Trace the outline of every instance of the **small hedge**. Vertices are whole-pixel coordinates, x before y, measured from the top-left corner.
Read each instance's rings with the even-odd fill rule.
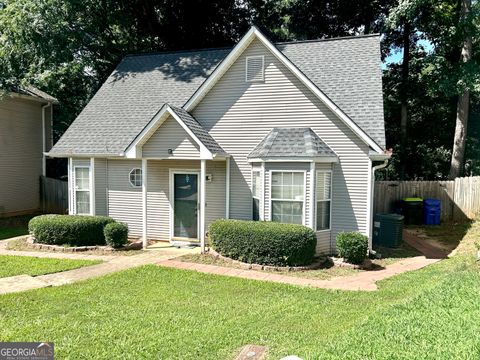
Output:
[[[105,245],[104,228],[107,224],[115,222],[112,218],[101,216],[60,215],[41,215],[31,219],[28,226],[30,234],[35,238],[35,242],[54,245],[86,246],[99,245]]]
[[[107,244],[114,248],[119,248],[125,245],[128,241],[128,228],[127,224],[117,222],[113,222],[106,225],[104,229],[104,236]]]
[[[336,239],[337,243],[337,248],[340,256],[343,257],[346,262],[354,264],[361,264],[365,259],[367,255],[368,247],[368,237],[358,232],[342,232],[337,235]]]
[[[317,240],[313,230],[302,225],[287,224],[271,222],[245,221],[234,220],[216,220],[209,226],[209,236],[212,248],[222,255],[243,262],[279,266],[301,266],[311,264],[314,257]]]

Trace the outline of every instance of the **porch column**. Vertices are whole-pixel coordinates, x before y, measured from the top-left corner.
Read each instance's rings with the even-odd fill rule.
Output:
[[[200,234],[201,250],[202,254],[205,250],[205,210],[206,186],[205,182],[206,174],[206,160],[202,159],[201,161],[200,182]]]
[[[143,248],[145,249],[147,246],[147,161],[146,159],[142,159],[142,231],[143,229],[142,234]]]

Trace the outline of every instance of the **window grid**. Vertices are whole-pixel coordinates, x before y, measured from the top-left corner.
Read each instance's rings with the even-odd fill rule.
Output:
[[[90,167],[74,167],[75,195],[75,213],[81,215],[86,215],[90,214]]]
[[[330,230],[331,206],[331,197],[332,179],[332,175],[331,171],[317,171],[316,174],[316,231]]]
[[[139,168],[134,168],[136,169],[132,169],[129,174],[129,180],[130,184],[134,187],[141,187],[142,185],[142,170]]]
[[[271,171],[271,220],[285,223],[304,224],[305,190],[305,172],[280,171]]]

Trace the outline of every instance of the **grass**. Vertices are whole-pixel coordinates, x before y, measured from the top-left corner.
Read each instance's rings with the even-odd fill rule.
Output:
[[[124,359],[152,358],[173,359],[230,359],[245,344],[267,345],[269,359],[277,359],[292,353],[307,359],[480,359],[479,321],[480,313],[480,269],[474,258],[474,242],[480,235],[480,221],[466,232],[452,232],[451,236],[464,236],[456,256],[420,270],[402,274],[380,282],[378,292],[345,292],[306,288],[157,267],[150,265],[75,284],[0,296],[0,338],[4,341],[54,341],[57,358]]]
[[[81,260],[60,259],[42,258],[4,255],[0,255],[0,278],[21,275],[26,275],[35,276],[59,272],[96,264],[101,263],[101,261]]]
[[[28,222],[34,215],[22,215],[24,216],[19,216],[4,218],[0,218],[0,240],[9,238],[28,234]]]

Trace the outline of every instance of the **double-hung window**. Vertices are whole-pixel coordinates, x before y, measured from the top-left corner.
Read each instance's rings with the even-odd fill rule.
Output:
[[[271,220],[277,222],[297,224],[304,224],[305,193],[305,172],[271,171]]]
[[[74,179],[75,213],[77,214],[86,215],[90,214],[90,167],[74,167]]]
[[[261,186],[261,172],[259,171],[252,171],[252,189],[253,201],[252,205],[253,207],[252,211],[253,215],[253,220],[256,221],[260,220],[260,208]]]
[[[330,228],[331,196],[331,179],[332,175],[330,171],[317,171],[316,174],[316,231],[327,230],[331,229]]]

